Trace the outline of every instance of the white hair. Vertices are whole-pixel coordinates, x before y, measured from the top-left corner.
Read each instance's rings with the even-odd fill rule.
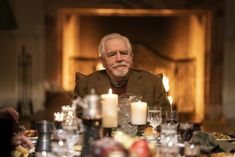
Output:
[[[107,35],[106,35],[102,38],[98,47],[99,55],[99,56],[103,56],[101,55],[104,54],[105,50],[105,42],[110,39],[117,38],[122,39],[126,42],[127,46],[129,52],[132,53],[132,46],[129,39],[127,37],[117,33],[111,33]]]

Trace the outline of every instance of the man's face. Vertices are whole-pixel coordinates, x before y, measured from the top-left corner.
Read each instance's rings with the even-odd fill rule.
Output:
[[[108,39],[105,43],[105,51],[102,55],[101,58],[101,62],[108,73],[113,79],[117,79],[125,76],[128,72],[132,64],[132,60],[133,56],[132,52],[129,52],[128,49],[127,45],[123,39],[119,38],[111,38],[113,39]]]

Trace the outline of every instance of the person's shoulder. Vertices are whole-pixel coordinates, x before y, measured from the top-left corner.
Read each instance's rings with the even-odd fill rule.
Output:
[[[86,82],[89,81],[87,82],[92,81],[99,79],[97,80],[102,79],[106,76],[106,74],[105,70],[99,70],[97,71],[96,71],[84,76],[85,77],[81,78],[81,82],[82,81]]]
[[[137,75],[139,75],[147,78],[158,79],[162,79],[163,78],[163,74],[162,73],[156,74],[150,72],[145,70],[139,69],[132,69],[132,72],[136,74]]]
[[[89,78],[97,77],[105,75],[105,70],[100,70],[93,72],[87,75],[86,77]]]
[[[104,77],[105,79],[105,72],[102,70],[98,71],[96,71],[87,75],[82,75],[78,74],[81,76],[78,76],[77,72],[76,75],[76,87],[74,87],[78,89],[79,88],[81,89],[94,86],[98,83],[98,81],[103,79]],[[84,95],[87,94],[86,92]],[[81,96],[81,93],[80,94]]]

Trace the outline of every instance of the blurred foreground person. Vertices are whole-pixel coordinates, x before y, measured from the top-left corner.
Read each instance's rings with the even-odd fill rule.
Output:
[[[10,157],[11,155],[11,151],[14,146],[21,145],[25,145],[30,148],[34,147],[33,146],[32,142],[26,137],[23,135],[21,135],[16,132],[15,133],[15,128],[18,124],[19,115],[17,111],[14,108],[10,107],[2,107],[4,108],[0,108],[0,128],[1,126],[0,133],[0,156],[3,157]]]

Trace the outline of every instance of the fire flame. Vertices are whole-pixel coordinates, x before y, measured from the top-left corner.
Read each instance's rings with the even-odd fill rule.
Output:
[[[167,93],[169,91],[170,87],[169,83],[169,79],[165,76],[163,76],[163,84],[166,91]]]

